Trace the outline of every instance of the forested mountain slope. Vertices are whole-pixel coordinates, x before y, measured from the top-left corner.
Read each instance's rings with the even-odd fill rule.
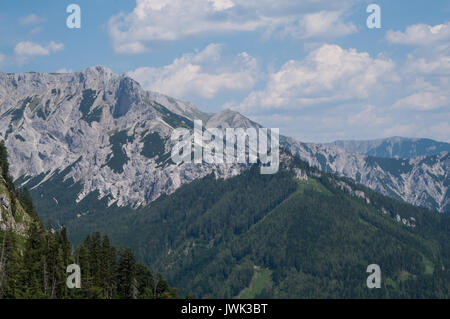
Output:
[[[125,243],[134,249],[138,258],[165,275],[170,284],[177,286],[182,293],[191,292],[197,297],[329,298],[348,298],[397,297],[401,298],[426,297],[448,298],[450,285],[450,218],[384,196],[351,181],[318,171],[297,158],[285,156],[283,169],[276,175],[262,176],[256,166],[240,175],[226,180],[209,176],[181,187],[174,194],[161,197],[148,207],[127,211],[119,208],[102,214],[88,215],[69,221],[70,227],[74,231],[97,229],[107,232],[114,242]],[[379,264],[382,271],[382,289],[368,289],[366,285],[366,267],[371,264]],[[79,240],[83,235],[80,231],[73,240]]]

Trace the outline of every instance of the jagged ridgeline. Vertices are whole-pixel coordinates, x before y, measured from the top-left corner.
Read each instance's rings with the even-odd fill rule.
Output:
[[[73,249],[67,238],[66,230],[63,226],[59,231],[47,230],[37,216],[30,194],[26,189],[20,190],[16,189],[9,174],[9,168],[6,148],[2,140],[0,142],[0,298],[89,298],[177,298],[176,290],[170,287],[160,274],[152,274],[147,267],[137,262],[131,249],[127,248],[117,249],[111,245],[108,237],[96,232],[89,236],[79,245],[77,249]],[[66,284],[68,274],[66,272],[67,266],[74,263],[78,264],[81,269],[81,289],[69,289]]]
[[[450,218],[379,194],[350,180],[312,169],[304,162],[284,152],[280,172],[273,175],[261,175],[259,167],[255,166],[238,176],[227,179],[218,179],[212,175],[183,186],[171,195],[161,197],[149,206],[135,210],[113,209],[69,221],[70,229],[78,233],[71,238],[76,242],[84,236],[80,234],[98,228],[109,234],[113,241],[129,245],[136,252],[138,260],[145,262],[151,268],[161,271],[170,284],[179,288],[181,295],[189,292],[200,298],[450,298]],[[367,288],[367,266],[375,263],[381,267],[381,289]]]
[[[16,184],[29,188],[41,217],[46,221],[50,219],[62,223],[73,215],[94,214],[96,210],[84,204],[100,199],[120,207],[149,205],[162,194],[171,194],[179,187],[214,172],[218,176],[225,178],[237,175],[249,166],[235,165],[213,165],[206,163],[199,165],[173,163],[170,156],[174,146],[171,136],[176,128],[193,128],[193,121],[201,119],[205,128],[258,128],[259,124],[232,110],[224,110],[216,114],[202,112],[194,105],[154,92],[144,90],[141,85],[126,75],[118,75],[104,66],[95,66],[73,73],[29,73],[7,74],[0,72],[0,138],[4,139],[10,151],[11,173]],[[348,177],[385,195],[440,212],[450,214],[450,175],[450,155],[446,144],[434,142],[403,141],[388,143],[346,143],[342,146],[304,143],[295,139],[280,136],[281,143],[293,153],[313,166]],[[381,158],[353,153],[353,151],[387,157],[426,155],[418,158]],[[62,205],[71,205],[69,210],[63,209]]]

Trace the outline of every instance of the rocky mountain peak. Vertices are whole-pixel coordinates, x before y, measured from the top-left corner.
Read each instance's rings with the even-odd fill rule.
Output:
[[[238,112],[234,111],[230,109],[225,109],[220,112],[214,115],[207,121],[206,127],[229,128],[227,127],[238,128],[252,128],[250,127],[256,128],[260,127],[260,125],[250,120]]]
[[[211,173],[219,177],[230,177],[238,174],[248,167],[231,164],[203,165],[187,164],[175,165],[169,160],[173,144],[170,137],[173,129],[180,127],[191,128],[193,119],[201,119],[206,127],[233,128],[261,127],[256,123],[233,110],[224,110],[216,115],[202,112],[193,105],[160,93],[144,91],[138,83],[126,75],[119,76],[104,66],[95,66],[76,73],[30,73],[10,74],[0,73],[0,139],[4,139],[10,151],[11,173],[20,184],[35,189],[57,183],[67,183],[77,190],[75,197],[78,202],[92,194],[121,206],[146,204],[165,193],[170,194],[182,185]],[[450,205],[448,193],[450,164],[447,157],[434,156],[412,160],[382,159],[354,153],[336,145],[307,144],[288,138],[281,137],[282,145],[311,165],[349,177],[382,193],[414,204],[431,208],[441,212],[450,212]]]

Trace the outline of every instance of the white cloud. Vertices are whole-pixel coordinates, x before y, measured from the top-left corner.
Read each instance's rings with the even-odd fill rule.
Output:
[[[388,38],[397,43],[417,45],[413,52],[409,53],[401,68],[401,74],[403,86],[403,96],[393,103],[393,109],[421,112],[431,111],[435,112],[450,108],[450,23],[435,26],[421,25],[413,25],[407,27],[405,33],[396,33],[388,34]]]
[[[283,133],[308,141],[331,141],[338,138],[345,139],[365,139],[378,138],[396,135],[416,137],[427,137],[450,142],[450,47],[447,24],[435,27],[429,26],[415,26],[407,27],[405,32],[391,32],[386,37],[393,43],[415,45],[404,58],[395,63],[382,55],[377,56],[352,49],[345,49],[336,45],[324,45],[312,40],[308,45],[309,54],[305,58],[289,61],[277,69],[268,71],[267,80],[264,88],[252,91],[241,103],[225,103],[224,107],[235,109],[268,127],[283,127]],[[319,25],[316,32],[310,31],[317,38],[322,32]],[[299,34],[306,38],[308,33],[305,26]]]
[[[4,62],[6,59],[5,55],[4,55],[0,53],[0,63]]]
[[[270,72],[264,89],[251,92],[240,104],[225,103],[224,107],[230,107],[247,115],[269,127],[283,127],[284,134],[295,136],[304,141],[331,141],[335,139],[370,139],[397,135],[416,137],[427,137],[446,141],[450,139],[450,122],[446,119],[450,118],[450,51],[441,46],[439,50],[416,48],[402,62],[396,63],[382,56],[371,56],[367,53],[351,49],[344,49],[336,45],[324,45],[313,49],[304,59],[289,61],[280,68]]]
[[[287,34],[299,39],[318,38],[333,38],[350,34],[356,32],[357,30],[356,26],[352,23],[344,23],[342,20],[342,11],[321,11],[315,13],[307,14],[300,18],[298,22],[293,25],[287,26],[282,34]]]
[[[213,3],[213,6],[215,10],[219,11],[226,10],[231,8],[235,5],[233,1],[231,0],[208,0]]]
[[[277,127],[281,129],[280,133],[284,135],[295,137],[305,142],[330,142],[337,139],[351,139],[356,137],[359,139],[368,139],[380,136],[384,129],[393,125],[394,121],[378,107],[371,106],[361,107],[357,105],[353,106],[342,106],[326,112],[297,112],[265,114],[259,114],[251,117],[251,119],[267,127]],[[348,114],[355,114],[350,118]]]
[[[415,137],[418,129],[417,125],[414,123],[409,123],[407,124],[400,124],[389,127],[384,130],[383,129],[382,135],[385,137],[400,136],[411,137]]]
[[[423,136],[427,136],[438,139],[443,141],[450,142],[450,125],[449,121],[441,121],[431,126],[425,131]],[[447,114],[447,118],[450,118],[450,114]]]
[[[195,96],[210,99],[224,91],[234,91],[247,90],[252,88],[257,80],[258,74],[258,67],[256,59],[244,52],[238,55],[230,61],[222,57],[221,53],[222,49],[220,45],[214,44],[210,44],[202,51],[194,53],[185,54],[180,58],[175,59],[172,64],[157,68],[153,67],[141,67],[127,74],[142,84],[146,89],[163,93],[183,99],[195,97]]]
[[[269,34],[278,31],[285,35],[300,37],[332,37],[345,35],[356,31],[354,24],[341,22],[342,13],[353,0],[340,1],[339,4],[331,0],[308,0],[304,1],[292,0],[275,1],[263,0],[154,0],[137,0],[135,9],[129,14],[121,13],[111,18],[108,23],[109,34],[113,42],[115,51],[119,53],[141,53],[146,51],[148,42],[158,40],[175,40],[185,37],[200,34],[218,34],[234,32],[247,32],[261,30]],[[321,27],[320,22],[325,23]]]
[[[23,41],[25,42],[20,42],[16,45],[14,49],[14,53],[19,57],[43,56],[51,55],[50,54],[64,49],[64,45],[61,43],[57,43],[52,41],[46,46],[42,46],[36,43],[28,41]]]
[[[264,90],[253,92],[239,105],[233,108],[243,111],[255,111],[262,108],[271,109],[298,109],[319,104],[351,101],[357,99],[365,99],[376,92],[382,84],[397,80],[396,76],[391,72],[395,66],[391,60],[381,57],[372,59],[367,52],[359,52],[354,49],[344,49],[336,45],[324,45],[313,51],[302,61],[292,60],[284,64],[279,71],[270,74],[269,79]]]
[[[450,56],[444,56],[436,56],[432,59],[423,57],[414,58],[416,57],[411,56],[408,62],[408,66],[407,71],[412,73],[416,73],[424,75],[426,74],[433,75],[450,75]]]
[[[135,42],[128,42],[122,43],[118,46],[116,47],[116,51],[117,53],[126,54],[135,54],[142,53],[147,51],[147,49],[144,44],[138,41],[133,41]]]
[[[360,111],[350,113],[347,121],[350,125],[357,126],[363,126],[364,128],[371,127],[379,127],[387,124],[391,122],[391,117],[385,114],[380,113],[383,111],[373,105],[369,105]]]
[[[60,69],[59,69],[55,72],[58,73],[72,73],[73,71],[72,69],[62,68]]]
[[[19,22],[22,26],[26,26],[33,25],[41,23],[45,21],[45,18],[38,16],[35,14],[29,14],[29,15],[19,18]]]
[[[401,99],[394,104],[392,108],[403,109],[410,109],[422,111],[428,111],[438,109],[450,105],[449,95],[448,95],[438,89],[433,91],[428,91],[415,93]]]
[[[32,35],[36,35],[40,33],[41,33],[42,29],[41,27],[34,27],[34,28],[30,30],[30,34]]]
[[[450,22],[446,22],[448,23],[432,26],[424,24],[419,24],[408,26],[404,32],[400,31],[388,31],[386,35],[386,39],[391,43],[407,45],[426,46],[450,40]]]

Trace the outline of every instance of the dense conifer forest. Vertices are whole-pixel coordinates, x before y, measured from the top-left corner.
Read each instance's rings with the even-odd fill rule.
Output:
[[[233,298],[237,297],[266,298],[450,298],[450,218],[379,194],[350,180],[316,170],[297,158],[293,158],[291,163],[283,166],[277,175],[261,175],[257,165],[238,176],[226,180],[218,179],[211,175],[183,186],[172,195],[161,197],[149,206],[138,209],[113,208],[70,221],[74,241],[82,240],[84,232],[100,230],[109,234],[112,240],[132,247],[138,259],[150,267],[161,271],[169,283],[179,288],[181,294],[191,293],[198,298]],[[371,264],[379,264],[382,272],[382,289],[369,289],[366,284],[367,268]],[[308,175],[308,179],[297,179],[296,170]]]

